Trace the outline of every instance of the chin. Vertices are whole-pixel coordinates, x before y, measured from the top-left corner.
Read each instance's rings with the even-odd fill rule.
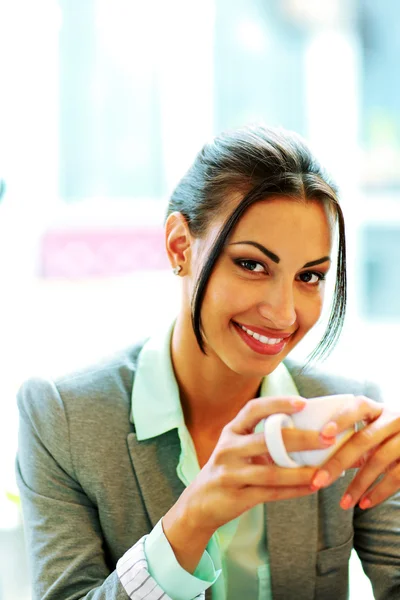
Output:
[[[243,377],[250,378],[262,378],[271,374],[286,357],[287,353],[282,353],[282,357],[275,356],[273,357],[265,357],[261,360],[255,361],[244,361],[238,358],[229,360],[230,359],[224,360],[225,363],[231,371]]]

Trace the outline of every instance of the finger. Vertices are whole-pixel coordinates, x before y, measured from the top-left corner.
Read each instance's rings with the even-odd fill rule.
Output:
[[[248,461],[254,464],[265,465],[276,465],[274,461],[271,456],[267,453],[265,454],[259,455],[248,459]]]
[[[399,490],[400,484],[400,464],[396,462],[396,463],[380,481],[369,491],[362,498],[359,503],[360,508],[365,509],[375,506],[386,500],[396,492]]]
[[[232,455],[243,458],[253,458],[262,455],[268,454],[267,447],[265,441],[265,437],[263,431],[246,435],[236,435],[227,439],[230,441],[226,444],[226,449],[229,454]]]
[[[367,461],[369,457],[372,453],[372,451],[369,451],[349,467],[351,469],[358,469],[364,466]]]
[[[373,422],[362,430],[354,435],[334,454],[329,459],[316,474],[312,484],[314,490],[322,487],[326,487],[338,478],[342,472],[346,470],[356,463],[369,452],[387,440],[388,436],[388,430],[386,420],[379,419]],[[391,429],[391,423],[388,428]]]
[[[335,443],[336,439],[335,437],[325,438],[317,431],[311,430],[302,430],[293,428],[295,429],[282,429],[282,436],[286,450],[292,452],[306,450],[321,449],[329,447]]]
[[[235,486],[239,487],[252,486],[279,487],[305,486],[310,484],[316,468],[304,467],[293,469],[288,469],[276,466],[253,464],[249,463],[241,468],[231,469],[224,469],[220,476],[221,485],[229,487]]]
[[[372,453],[363,467],[359,471],[352,481],[342,499],[341,504],[342,508],[347,509],[355,506],[361,498],[377,480],[380,475],[385,472],[390,473],[392,469],[397,473],[397,459],[400,455],[400,436],[395,436],[385,443],[381,445]],[[393,493],[399,488],[395,488],[391,493]]]
[[[308,486],[285,487],[273,488],[268,488],[261,486],[251,486],[241,491],[241,496],[249,507],[254,506],[258,504],[306,496],[313,493]]]
[[[342,410],[329,420],[321,431],[328,436],[333,424],[336,424],[338,434],[354,426],[357,422],[364,421],[367,425],[377,419],[382,413],[384,408],[382,404],[374,401],[364,396],[354,396],[354,399],[344,406]]]
[[[282,434],[284,444],[288,452],[306,450],[321,449],[329,447],[335,443],[335,438],[325,439],[320,436],[319,432],[311,430],[283,429]],[[268,453],[263,431],[246,435],[236,435],[234,439],[234,445],[233,452],[238,456],[246,458],[251,458]],[[228,450],[228,444],[226,449]]]
[[[305,400],[298,396],[287,396],[283,397],[262,397],[251,400],[241,409],[237,415],[225,428],[238,434],[247,434],[253,431],[255,426],[263,419],[266,418],[272,414],[279,413],[291,414],[300,411],[306,404]]]

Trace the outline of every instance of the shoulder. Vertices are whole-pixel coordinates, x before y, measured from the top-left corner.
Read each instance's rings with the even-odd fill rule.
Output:
[[[69,488],[72,498],[77,481],[93,503],[103,494],[105,480],[119,486],[130,466],[126,437],[134,430],[130,418],[131,393],[139,355],[143,344],[137,344],[103,361],[54,381],[47,379],[31,379],[24,383],[18,394],[19,422],[18,463],[21,474],[35,486],[39,485],[57,494],[62,487]]]
[[[54,380],[38,378],[32,378],[23,383],[18,393],[18,404],[21,415],[26,417],[33,421],[46,419],[48,427],[52,420],[59,420],[63,414],[78,420],[89,418],[94,415],[115,416],[119,413],[125,415],[129,414],[131,393],[137,365],[137,360],[144,342],[140,342],[98,363]]]
[[[285,360],[285,365],[288,369],[292,377],[301,396],[308,397],[315,397],[327,395],[349,393],[357,395],[364,395],[376,400],[381,400],[381,393],[378,386],[374,383],[368,380],[355,379],[342,376],[341,374],[330,372],[319,366],[309,367],[305,368],[303,365],[291,360]]]

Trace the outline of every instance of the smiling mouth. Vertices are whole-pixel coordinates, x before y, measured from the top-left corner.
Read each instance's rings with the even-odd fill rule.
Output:
[[[275,336],[269,336],[263,335],[245,326],[240,323],[233,321],[235,325],[244,331],[250,336],[264,344],[272,345],[281,343],[283,341],[287,341],[293,334],[285,333],[280,336],[281,337]]]
[[[253,331],[238,323],[237,324],[238,326],[250,336],[262,343],[268,345],[274,345],[278,344],[282,342],[284,338],[274,338],[261,335]]]
[[[292,334],[283,333],[281,337],[275,337],[265,336],[245,326],[234,321],[232,321],[239,335],[249,348],[259,354],[264,355],[275,355],[280,354],[290,340]]]

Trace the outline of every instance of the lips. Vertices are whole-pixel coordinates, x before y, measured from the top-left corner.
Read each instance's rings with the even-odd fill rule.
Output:
[[[234,321],[235,324],[241,327],[245,327],[245,328],[262,336],[272,339],[286,339],[290,337],[295,332],[284,332],[266,328],[262,328],[249,324],[236,322]]]
[[[278,355],[285,347],[291,334],[283,334],[275,332],[273,336],[269,335],[265,336],[266,331],[264,329],[262,334],[257,332],[261,329],[259,328],[248,328],[240,324],[233,322],[235,329],[240,337],[251,350],[263,355]],[[253,337],[255,333],[257,337]]]

